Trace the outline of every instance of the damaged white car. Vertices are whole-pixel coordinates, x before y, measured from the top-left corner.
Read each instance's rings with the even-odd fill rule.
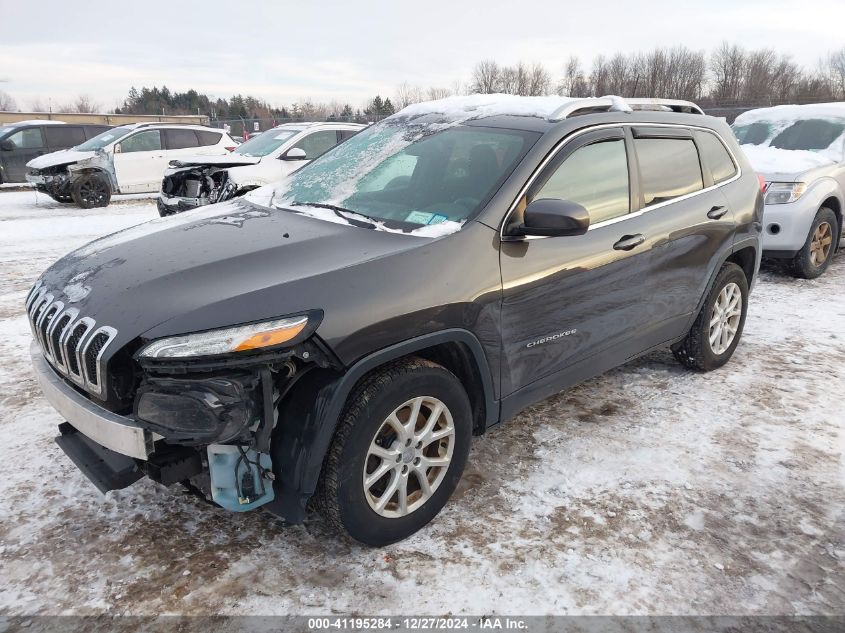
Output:
[[[112,128],[75,147],[38,157],[27,163],[26,180],[38,190],[61,202],[74,202],[82,208],[107,207],[113,194],[158,192],[162,175],[169,161],[186,155],[226,155],[238,146],[225,131],[202,126],[166,123],[138,123]]]
[[[351,123],[288,123],[276,127],[250,139],[227,156],[213,158],[194,156],[172,160],[162,182],[158,205],[160,215],[164,216],[237,197],[257,188],[279,180],[363,129],[366,125]]]
[[[752,110],[739,116],[732,128],[753,168],[765,181],[765,205],[763,238],[764,256],[786,260],[794,276],[808,279],[818,277],[827,269],[843,238],[843,209],[845,205],[845,102],[807,105],[786,105]]]

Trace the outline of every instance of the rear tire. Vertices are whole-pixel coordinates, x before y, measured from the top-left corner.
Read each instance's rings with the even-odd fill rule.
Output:
[[[88,174],[82,176],[73,183],[71,189],[71,194],[74,202],[80,207],[86,209],[101,207],[105,207],[109,204],[111,195],[111,187],[107,180],[102,176],[98,174]]]
[[[384,546],[406,538],[423,527],[436,516],[448,500],[460,479],[469,451],[472,432],[472,415],[468,397],[460,381],[444,367],[420,358],[411,358],[390,364],[368,376],[351,394],[326,459],[316,495],[317,508],[335,528],[368,545]]]
[[[722,366],[731,358],[740,340],[747,312],[748,282],[744,272],[738,265],[728,262],[722,266],[698,316],[686,337],[671,348],[676,359],[688,368],[704,371],[710,371]]]
[[[791,271],[796,278],[813,279],[823,274],[829,266],[839,241],[839,234],[838,223],[835,213],[827,207],[821,207],[815,217],[804,245],[791,262]]]

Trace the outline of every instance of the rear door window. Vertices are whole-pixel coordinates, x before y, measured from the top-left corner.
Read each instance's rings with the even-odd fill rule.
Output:
[[[7,139],[14,143],[17,148],[22,149],[36,149],[44,147],[41,129],[39,126],[32,128],[25,128],[13,134]]]
[[[213,132],[200,130],[196,130],[195,132],[198,137],[200,146],[212,146],[218,144],[220,141],[222,134],[217,132]]]
[[[166,129],[164,131],[167,149],[172,150],[198,147],[200,144],[194,131],[189,129]]]
[[[339,142],[342,142],[358,133],[358,130],[339,130],[338,132],[339,138]]]
[[[629,178],[628,165],[624,139],[612,139],[594,143],[575,150],[551,175],[533,199],[555,199],[566,200],[580,204],[589,212],[591,225],[625,215],[630,211]]]
[[[132,152],[149,151],[162,150],[160,130],[146,130],[132,135],[120,141],[121,151],[125,153]]]
[[[337,132],[333,130],[329,131],[320,131],[309,134],[298,142],[294,147],[305,150],[307,160],[313,160],[338,144]]]
[[[54,125],[56,126],[45,126],[44,131],[48,147],[60,149],[73,147],[82,143],[86,140],[83,128],[75,126]]]
[[[682,138],[634,138],[634,145],[639,165],[642,192],[645,206],[655,205],[703,189],[703,180],[700,162],[696,146],[692,139]]]
[[[702,159],[709,167],[714,183],[718,184],[731,178],[737,173],[737,169],[728,151],[720,139],[714,134],[707,132],[701,132],[697,134],[697,140]]]

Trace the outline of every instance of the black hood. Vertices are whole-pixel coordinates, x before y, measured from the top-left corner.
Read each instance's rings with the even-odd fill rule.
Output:
[[[108,325],[118,329],[115,350],[139,336],[151,338],[225,326],[281,316],[323,307],[319,289],[332,286],[315,282],[314,278],[402,252],[430,242],[430,239],[397,234],[322,220],[283,210],[270,209],[239,199],[167,218],[157,219],[99,239],[63,257],[41,276],[45,287],[59,299],[95,320],[98,326]]]

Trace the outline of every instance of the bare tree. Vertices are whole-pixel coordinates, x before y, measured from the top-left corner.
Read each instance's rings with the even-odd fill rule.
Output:
[[[710,64],[713,75],[713,88],[710,96],[717,100],[725,100],[736,101],[740,98],[745,67],[746,56],[744,51],[739,45],[724,42],[711,54]]]
[[[17,111],[17,104],[15,100],[7,93],[3,91],[0,91],[0,111]]]
[[[93,101],[88,95],[82,94],[77,97],[74,101],[62,107],[61,110],[70,113],[97,113],[101,108],[99,103]]]
[[[489,60],[485,60],[478,63],[473,70],[472,83],[472,91],[476,93],[487,94],[498,92],[500,89],[500,70],[499,66],[495,61]]]
[[[571,56],[566,63],[564,70],[564,75],[558,85],[556,93],[562,96],[577,97],[586,97],[590,95],[589,86],[579,59],[577,56]]]
[[[418,86],[409,84],[404,82],[397,87],[395,97],[395,103],[397,108],[400,109],[404,108],[411,104],[420,102],[425,99],[422,89]]]
[[[531,68],[529,73],[528,92],[529,96],[538,96],[548,94],[551,88],[551,76],[545,67],[539,63],[535,63]]]
[[[429,87],[426,91],[426,98],[429,100],[433,100],[442,99],[453,95],[451,88],[439,87]]]

